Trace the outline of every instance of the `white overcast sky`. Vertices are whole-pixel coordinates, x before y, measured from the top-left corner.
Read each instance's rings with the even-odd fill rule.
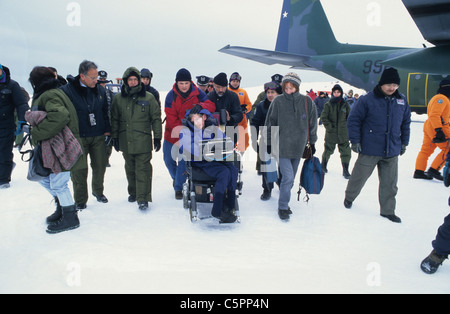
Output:
[[[62,75],[77,74],[79,63],[85,59],[92,60],[109,73],[109,78],[121,77],[126,68],[130,66],[149,68],[154,74],[152,85],[161,91],[169,90],[173,85],[176,72],[183,67],[189,69],[193,77],[203,74],[213,76],[221,72],[231,73],[237,71],[243,76],[242,87],[262,86],[275,73],[285,74],[291,70],[285,66],[269,66],[217,52],[227,44],[274,50],[282,6],[282,0],[115,0],[40,0],[4,1],[0,2],[0,63],[10,67],[13,78],[31,92],[31,87],[27,81],[30,70],[36,65],[55,66]],[[339,42],[414,47],[420,47],[424,40],[400,0],[321,0]],[[324,81],[332,79],[318,72],[297,71],[304,81]],[[374,20],[373,12],[379,13]]]

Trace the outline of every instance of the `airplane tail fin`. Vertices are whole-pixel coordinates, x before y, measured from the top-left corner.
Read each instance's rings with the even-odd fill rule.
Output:
[[[318,0],[284,0],[281,16],[277,41],[275,50],[280,52],[311,56],[325,54],[339,53],[341,44],[336,39],[322,5]]]
[[[306,56],[315,56],[346,53],[365,52],[376,50],[386,50],[394,48],[388,47],[365,45],[343,44],[338,42],[335,36],[320,0],[284,0],[276,46],[275,50],[278,52]]]

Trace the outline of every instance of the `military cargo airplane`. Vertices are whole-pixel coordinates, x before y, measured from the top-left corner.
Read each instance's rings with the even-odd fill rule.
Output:
[[[270,65],[279,64],[290,66],[295,69],[318,70],[356,87],[368,91],[372,90],[377,83],[381,74],[386,67],[396,67],[399,71],[402,81],[400,92],[407,96],[411,109],[419,114],[426,113],[428,102],[436,93],[440,81],[450,73],[450,0],[402,0],[425,39],[436,46],[428,48],[408,48],[366,45],[342,44],[337,41],[322,5],[319,0],[284,0],[275,51],[227,45],[220,52],[252,60]]]

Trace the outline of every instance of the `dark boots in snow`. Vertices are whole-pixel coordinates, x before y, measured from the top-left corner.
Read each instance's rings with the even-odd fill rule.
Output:
[[[435,169],[430,167],[427,173],[427,175],[437,180],[442,181],[444,180],[443,176],[441,174],[438,170]]]
[[[344,163],[342,164],[343,168],[343,175],[345,179],[349,179],[351,175],[349,171],[349,165],[348,163]]]
[[[289,208],[286,210],[282,209],[278,209],[278,213],[279,217],[282,221],[288,221],[290,218],[290,214],[291,216],[292,212],[290,208]]]
[[[271,196],[271,191],[267,190],[264,190],[263,193],[260,198],[261,200],[266,201],[270,200]]]
[[[54,224],[61,220],[62,216],[62,210],[61,206],[57,197],[54,198],[56,206],[56,211],[46,219],[47,224]]]
[[[75,205],[71,205],[73,206],[61,207],[62,211],[62,217],[60,220],[53,224],[48,226],[47,231],[47,233],[54,234],[75,229],[79,227],[80,223],[78,218],[78,214]]]
[[[448,256],[438,254],[434,249],[429,256],[422,261],[421,266],[422,271],[426,273],[427,274],[434,274],[442,264],[448,257]]]
[[[434,178],[428,175],[428,174],[421,170],[415,170],[413,178],[416,179],[432,180]]]
[[[324,173],[328,173],[327,166],[328,160],[324,160],[326,159],[322,160],[321,167],[322,165],[322,169]]]

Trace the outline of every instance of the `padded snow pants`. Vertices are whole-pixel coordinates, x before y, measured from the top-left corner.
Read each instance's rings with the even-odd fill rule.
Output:
[[[333,154],[337,144],[340,154],[341,162],[344,164],[349,164],[350,162],[352,153],[349,142],[347,141],[343,143],[339,143],[327,141],[325,141],[324,147],[324,151],[322,156],[322,160],[328,161]]]
[[[445,166],[445,162],[447,154],[449,150],[449,146],[448,142],[444,143],[440,143],[436,144],[431,141],[435,135],[435,131],[432,135],[426,132],[424,134],[423,144],[421,150],[417,156],[415,169],[418,170],[426,171],[428,161],[429,157],[433,154],[437,146],[441,151],[435,158],[432,164],[431,163],[431,168],[439,171]]]
[[[149,153],[139,154],[128,154],[122,153],[125,161],[125,169],[128,185],[128,192],[130,196],[136,196],[137,203],[146,202],[152,202],[152,182],[153,168],[151,164],[152,154],[150,151]]]
[[[442,255],[446,255],[450,254],[450,215],[445,218],[444,223],[438,230],[438,233],[435,240],[431,243],[434,249],[438,254]]]

